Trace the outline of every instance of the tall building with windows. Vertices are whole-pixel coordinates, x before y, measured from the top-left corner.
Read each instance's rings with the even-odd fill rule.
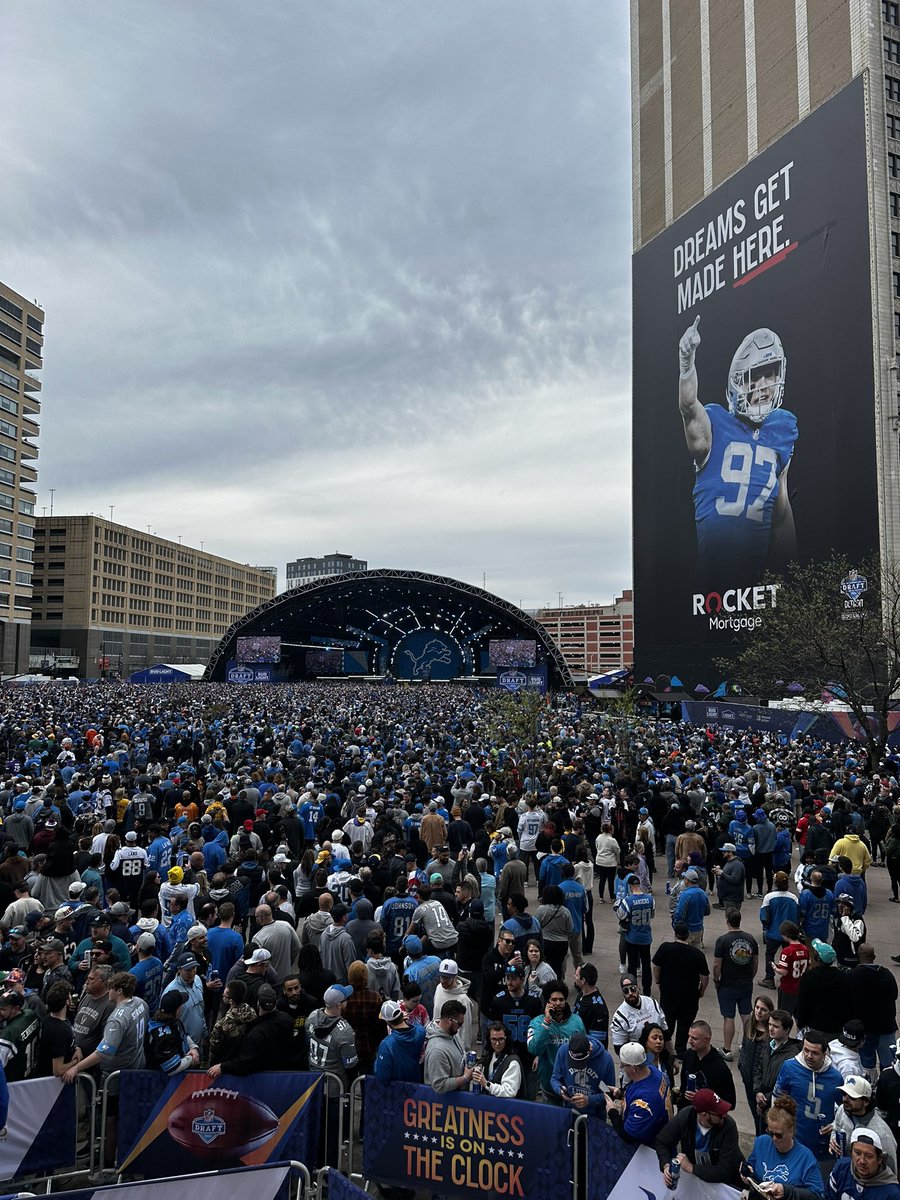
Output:
[[[709,681],[766,618],[775,594],[752,591],[791,561],[826,562],[835,551],[852,564],[880,552],[882,562],[900,558],[900,4],[892,0],[631,0],[632,129],[634,574],[637,672]],[[746,389],[737,367],[739,348],[755,332],[774,333],[772,357],[780,359],[777,404],[796,423],[776,449],[761,449],[759,424],[725,425],[758,389],[748,366]],[[709,456],[700,404],[719,424],[719,441]],[[781,542],[774,550],[769,521]],[[744,359],[761,354],[754,343]]]
[[[317,580],[350,572],[368,570],[368,561],[354,559],[351,555],[336,552],[320,558],[314,557],[300,558],[286,564],[286,574],[287,588],[298,587]]]
[[[205,663],[229,625],[277,593],[276,569],[238,563],[91,515],[38,517],[35,534],[33,617],[31,667],[87,678],[110,672],[123,676],[154,663]]]
[[[633,619],[634,606],[632,591],[626,590],[609,605],[592,604],[572,605],[538,610],[534,619],[544,626],[558,647],[577,681],[632,666],[634,646]]]
[[[37,469],[41,382],[34,373],[43,367],[43,310],[0,281],[0,673],[9,674],[28,670],[32,595],[32,578]]]

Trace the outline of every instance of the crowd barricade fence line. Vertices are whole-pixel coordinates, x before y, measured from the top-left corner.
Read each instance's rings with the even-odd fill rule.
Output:
[[[346,1170],[346,1175],[352,1182],[363,1181],[362,1166],[360,1161],[360,1171],[355,1171],[356,1157],[356,1150],[362,1151],[362,1126],[363,1092],[366,1076],[357,1076],[352,1082],[348,1098],[348,1106]]]
[[[117,1083],[122,1072],[119,1070],[108,1073],[104,1078],[100,1096],[100,1131],[97,1140],[97,1147],[95,1163],[95,1170],[103,1170],[106,1162],[108,1121],[107,1120],[109,1105],[109,1090],[111,1082],[115,1080]],[[121,1176],[117,1177],[121,1180]]]
[[[347,1098],[343,1082],[340,1077],[331,1072],[320,1072],[325,1082],[325,1093],[322,1106],[322,1126],[324,1142],[324,1167],[330,1166],[340,1171],[345,1152],[345,1118]],[[336,1135],[336,1162],[330,1162],[332,1139]],[[335,1133],[333,1126],[335,1119],[337,1124]],[[333,1105],[330,1101],[336,1101]]]

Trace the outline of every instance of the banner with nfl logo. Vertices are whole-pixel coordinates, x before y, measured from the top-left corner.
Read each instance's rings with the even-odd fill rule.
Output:
[[[9,1088],[9,1110],[5,1135],[0,1141],[0,1180],[7,1181],[51,1175],[57,1169],[74,1165],[76,1158],[76,1087],[63,1085],[59,1079],[50,1077],[10,1083]]]
[[[630,1149],[631,1159],[619,1174],[607,1174],[602,1170],[613,1141],[620,1141],[614,1131],[603,1123],[591,1121],[588,1139],[588,1200],[629,1200],[643,1196],[653,1200],[662,1200],[673,1195],[666,1187],[655,1152],[646,1146]],[[739,1200],[740,1193],[728,1185],[703,1182],[690,1173],[682,1172],[677,1185],[677,1200]]]
[[[214,1082],[203,1072],[189,1072],[172,1078],[148,1071],[122,1073],[118,1125],[117,1167],[120,1172],[132,1172],[147,1177],[194,1173],[216,1168],[251,1166],[287,1159],[301,1162],[312,1172],[316,1167],[323,1087],[321,1075],[293,1072],[255,1074],[245,1077],[222,1075]]]

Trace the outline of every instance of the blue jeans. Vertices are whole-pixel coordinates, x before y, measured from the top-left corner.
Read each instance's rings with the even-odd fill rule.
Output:
[[[873,1069],[877,1060],[882,1070],[892,1063],[894,1056],[893,1046],[898,1036],[897,1032],[884,1034],[868,1034],[859,1052],[861,1063],[867,1069]]]
[[[675,834],[667,834],[666,837],[665,851],[667,863],[667,870],[670,877],[674,876],[675,853],[675,849],[677,838]]]

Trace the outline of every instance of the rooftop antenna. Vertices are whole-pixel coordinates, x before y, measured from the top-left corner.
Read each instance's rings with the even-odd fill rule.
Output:
[[[55,488],[49,488],[50,500],[50,513],[51,519],[53,515],[53,511]]]

